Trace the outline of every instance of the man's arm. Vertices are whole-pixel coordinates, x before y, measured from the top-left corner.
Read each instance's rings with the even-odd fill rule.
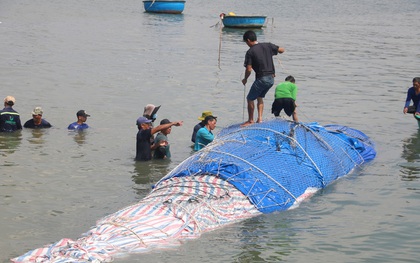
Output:
[[[151,133],[152,135],[162,130],[169,128],[173,126],[182,126],[183,122],[184,121],[175,121],[177,122],[172,122],[165,124],[160,125],[156,127],[152,128]]]
[[[243,85],[246,85],[248,77],[251,75],[252,71],[252,67],[251,65],[247,65],[245,71],[245,75],[243,80],[242,81]]]
[[[410,88],[407,92],[407,94],[404,108],[403,112],[405,115],[408,111],[408,107],[411,101],[411,99]]]

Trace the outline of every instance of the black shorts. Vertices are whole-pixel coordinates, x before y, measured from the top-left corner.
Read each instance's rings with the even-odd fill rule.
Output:
[[[407,113],[412,113],[413,115],[416,111],[416,108],[413,104],[412,106],[409,106],[408,109]]]
[[[294,112],[296,107],[295,105],[295,101],[291,98],[278,98],[280,99],[275,99],[272,105],[272,112],[275,116],[279,116],[280,112],[284,109],[285,113],[290,117],[293,113]]]

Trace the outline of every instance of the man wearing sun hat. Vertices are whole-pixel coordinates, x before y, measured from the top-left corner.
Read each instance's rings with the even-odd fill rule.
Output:
[[[11,132],[22,129],[19,113],[17,112],[12,108],[16,101],[14,97],[12,96],[6,96],[4,100],[4,109],[0,111],[0,132]]]
[[[162,106],[156,106],[152,104],[147,104],[144,108],[143,117],[145,117],[153,122],[156,120],[157,116],[157,112],[160,108]]]
[[[33,111],[32,112],[32,119],[29,120],[25,122],[24,127],[27,128],[50,128],[51,126],[51,124],[49,122],[42,118],[43,114],[43,111],[41,107],[35,107]]]
[[[79,110],[76,114],[77,118],[77,121],[73,123],[71,123],[68,127],[69,130],[83,130],[89,128],[88,124],[84,123],[87,121],[87,117],[90,117],[90,115],[85,112],[87,111],[83,110]]]
[[[211,111],[203,111],[201,116],[197,118],[202,122],[200,122],[194,126],[194,127],[191,139],[192,142],[195,143],[196,135],[197,131],[203,127],[205,126],[205,124],[204,119],[208,116],[212,116],[215,118],[217,118],[218,117],[214,116],[213,115]]]
[[[152,156],[152,150],[153,150],[161,145],[152,145],[151,140],[152,135],[158,132],[169,128],[173,126],[180,126],[184,123],[182,121],[170,122],[162,124],[156,127],[151,127],[152,120],[142,116],[137,119],[136,123],[138,127],[138,131],[136,139],[136,160],[141,161],[147,161],[151,160]],[[163,140],[162,143],[166,143]]]

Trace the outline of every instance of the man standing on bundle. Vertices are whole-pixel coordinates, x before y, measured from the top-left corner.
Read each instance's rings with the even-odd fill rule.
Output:
[[[285,49],[271,43],[260,43],[257,41],[257,37],[254,31],[249,30],[243,34],[243,41],[250,47],[245,56],[244,67],[245,65],[245,75],[242,81],[243,85],[246,85],[248,77],[249,77],[254,69],[256,77],[249,91],[247,98],[248,120],[241,126],[246,126],[254,123],[254,110],[255,106],[253,101],[257,99],[257,108],[258,114],[257,123],[262,122],[262,117],[264,106],[263,99],[268,91],[274,85],[275,69],[272,56],[285,52]]]

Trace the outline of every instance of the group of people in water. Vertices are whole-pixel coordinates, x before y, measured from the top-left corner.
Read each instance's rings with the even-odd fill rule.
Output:
[[[141,161],[148,161],[152,159],[166,159],[171,157],[170,149],[170,145],[168,140],[168,136],[171,132],[173,126],[182,126],[184,121],[171,121],[167,119],[162,119],[159,125],[154,128],[153,123],[156,119],[157,113],[161,106],[156,106],[152,104],[148,104],[144,109],[143,116],[139,117],[136,122],[138,129],[136,140],[136,160]],[[197,118],[201,121],[196,125],[194,127],[191,140],[194,144],[194,150],[197,151],[201,149],[213,141],[215,135],[211,132],[215,129],[217,121],[217,117],[213,115],[211,111],[204,111],[200,117]]]
[[[31,113],[33,118],[26,121],[23,126],[21,122],[19,113],[15,110],[13,108],[17,100],[12,96],[6,96],[4,99],[4,108],[0,112],[0,132],[13,132],[19,130],[23,128],[30,128],[34,129],[41,128],[49,128],[53,126],[46,120],[42,118],[43,114],[43,111],[41,107],[35,107]],[[81,130],[85,129],[89,127],[85,122],[90,115],[85,112],[85,110],[79,110],[76,114],[78,120],[68,126],[68,130]]]
[[[4,99],[4,108],[0,112],[0,132],[13,132],[22,129],[22,126],[19,113],[15,110],[13,108],[17,100],[12,96],[6,96]],[[49,128],[53,126],[49,122],[42,118],[43,112],[42,107],[35,107],[32,112],[32,119],[30,119],[24,123],[23,127],[28,128]]]
[[[146,161],[152,159],[152,152],[155,159],[165,159],[171,157],[170,148],[167,136],[170,134],[173,126],[182,126],[183,121],[172,122],[167,119],[161,120],[160,125],[153,127],[152,124],[156,119],[156,114],[160,107],[157,107],[152,104],[148,104],[144,109],[143,116],[139,117],[136,122],[138,129],[136,148],[136,160]],[[13,108],[17,100],[12,96],[6,96],[4,99],[4,107],[0,112],[0,132],[12,132],[20,130],[24,127],[34,129],[49,128],[53,126],[46,120],[42,118],[43,112],[42,107],[35,107],[32,112],[32,119],[30,119],[22,126],[19,113]],[[192,142],[194,142],[194,149],[196,152],[214,140],[214,134],[211,132],[216,128],[217,117],[212,115],[211,111],[205,111],[198,119],[201,121],[193,128]],[[90,127],[86,122],[90,115],[84,110],[80,110],[76,113],[77,121],[69,124],[68,129],[81,131]],[[156,137],[153,136],[158,133]]]

